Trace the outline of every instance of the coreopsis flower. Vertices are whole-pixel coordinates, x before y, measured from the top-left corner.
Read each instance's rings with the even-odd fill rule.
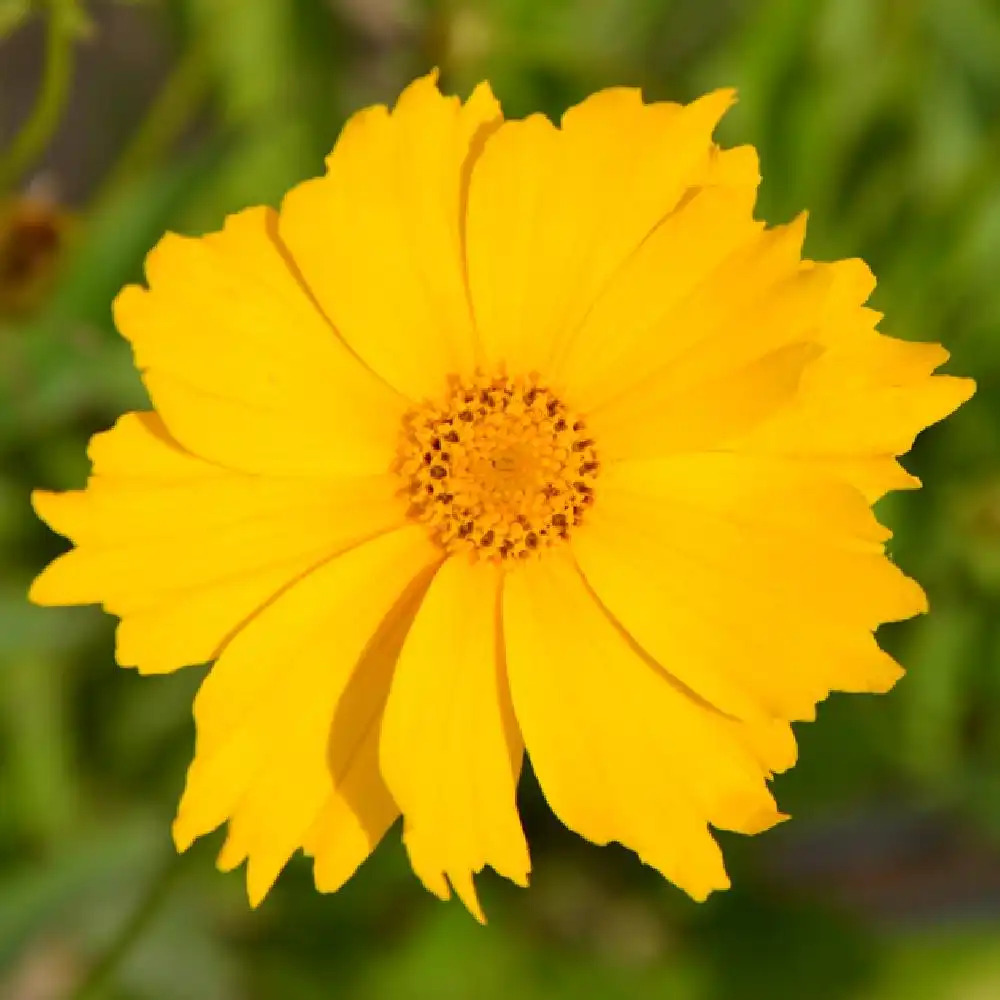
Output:
[[[292,189],[279,210],[248,209],[203,239],[166,235],[146,260],[147,287],[124,288],[113,310],[154,404],[150,412],[127,414],[90,444],[93,474],[83,491],[34,494],[38,514],[75,544],[36,579],[30,596],[41,604],[100,602],[118,618],[116,660],[149,675],[212,661],[194,704],[197,746],[173,830],[178,849],[229,821],[220,867],[248,862],[249,898],[256,905],[298,848],[312,856],[318,889],[337,890],[400,816],[412,869],[429,890],[446,899],[451,889],[481,918],[472,876],[486,866],[525,885],[530,859],[514,796],[526,752],[550,807],[567,826],[595,843],[620,842],[698,900],[729,882],[710,827],[754,834],[781,820],[767,781],[796,759],[790,721],[808,719],[831,690],[886,692],[902,673],[873,637],[877,625],[925,611],[923,591],[888,559],[870,503],[888,490],[917,484],[895,461],[923,427],[944,417],[972,393],[971,381],[930,374],[948,356],[941,347],[886,338],[864,304],[875,282],[862,262],[802,260],[803,220],[769,229],[752,217],[759,169],[753,148],[719,149],[711,133],[734,96],[722,90],[689,104],[645,103],[634,89],[603,90],[567,112],[558,127],[541,115],[507,122],[486,83],[465,102],[440,95],[433,74],[407,87],[393,110],[373,106],[350,119],[319,177]]]

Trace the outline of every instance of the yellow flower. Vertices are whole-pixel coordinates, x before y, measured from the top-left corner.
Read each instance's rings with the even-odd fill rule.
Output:
[[[603,90],[567,112],[558,128],[541,115],[507,122],[485,83],[464,103],[440,95],[433,74],[410,85],[392,111],[369,107],[348,122],[321,176],[290,191],[279,212],[257,207],[231,217],[222,231],[196,240],[168,234],[147,258],[147,288],[126,287],[115,302],[116,325],[130,342],[155,410],[128,414],[90,443],[93,474],[84,491],[34,494],[39,515],[76,544],[37,578],[30,596],[41,604],[98,602],[118,617],[117,662],[151,674],[214,660],[194,703],[198,742],[173,830],[179,849],[229,820],[221,868],[247,863],[250,901],[258,903],[297,848],[314,856],[317,888],[335,891],[357,868],[400,814],[412,869],[435,895],[455,893],[481,919],[472,876],[486,865],[525,885],[530,861],[514,798],[525,749],[550,806],[566,825],[596,843],[621,842],[698,900],[729,883],[709,826],[753,834],[781,820],[766,781],[796,758],[790,720],[808,719],[829,691],[886,691],[902,672],[873,639],[877,625],[924,611],[923,591],[888,560],[870,502],[888,490],[917,484],[895,463],[921,429],[952,411],[973,392],[968,380],[931,375],[947,352],[877,334],[878,315],[863,307],[874,281],[860,260],[824,264],[800,259],[804,221],[768,230],[752,216],[759,170],[753,148],[718,149],[710,135],[734,95],[718,91],[688,105],[644,104],[636,90]]]

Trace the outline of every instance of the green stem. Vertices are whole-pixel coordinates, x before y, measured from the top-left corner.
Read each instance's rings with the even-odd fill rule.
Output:
[[[134,135],[101,185],[101,191],[95,200],[99,203],[108,198],[129,181],[150,169],[170,147],[180,134],[208,93],[210,80],[210,67],[203,44],[196,40],[176,64]]]
[[[133,910],[125,920],[116,936],[94,962],[87,973],[70,996],[70,1000],[98,1000],[105,995],[106,989],[113,980],[122,963],[136,943],[142,936],[168,896],[183,865],[183,855],[174,855],[165,862],[159,871],[151,880]]]
[[[38,96],[34,107],[5,154],[0,160],[0,194],[17,183],[23,174],[31,167],[50,141],[61,119],[69,92],[73,71],[74,21],[66,7],[56,0],[52,0],[47,25],[44,73]]]

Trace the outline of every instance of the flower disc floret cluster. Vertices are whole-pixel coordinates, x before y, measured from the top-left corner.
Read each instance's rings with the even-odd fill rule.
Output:
[[[411,515],[431,528],[434,537],[449,553],[468,552],[477,557],[502,561],[525,557],[570,538],[571,531],[582,523],[588,507],[594,502],[594,486],[601,468],[594,441],[588,437],[585,419],[573,413],[535,378],[479,377],[466,383],[456,378],[443,404],[420,406],[407,415],[398,468],[406,483]]]

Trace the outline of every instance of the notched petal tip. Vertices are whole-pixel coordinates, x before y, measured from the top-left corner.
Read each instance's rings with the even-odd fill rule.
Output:
[[[427,872],[417,871],[417,877],[426,889],[440,900],[445,902],[451,899],[451,888],[443,872]]]
[[[272,858],[265,862],[252,855],[248,858],[246,882],[248,903],[254,909],[259,907],[277,880],[287,861],[282,861],[277,865]]]
[[[480,903],[475,886],[472,872],[465,872],[459,875],[452,873],[448,874],[449,880],[456,894],[466,908],[479,924],[485,926],[487,922],[486,917]]]
[[[487,139],[504,121],[502,106],[495,95],[489,82],[484,80],[475,87],[462,107],[460,114],[473,127],[469,139],[469,159],[465,168],[466,172],[471,171],[473,163],[481,153]]]
[[[881,672],[872,675],[867,686],[867,692],[874,694],[886,694],[904,677],[906,672],[903,667],[887,655],[886,658],[889,662],[885,664]]]
[[[687,107],[702,107],[721,118],[732,106],[738,102],[738,90],[734,85],[715,89],[693,100]]]
[[[714,892],[725,891],[731,888],[731,881],[724,869],[721,873],[717,878],[696,884],[685,884],[677,883],[678,887],[690,897],[695,903],[705,903]]]
[[[85,556],[81,560],[80,549],[72,548],[57,557],[44,568],[32,582],[28,591],[28,600],[34,604],[47,607],[95,604],[101,603],[101,596],[87,570]]]
[[[238,837],[230,824],[226,839],[216,859],[216,868],[221,872],[227,873],[235,870],[245,861],[247,862],[246,881],[246,890],[248,902],[251,908],[255,909],[259,907],[277,880],[285,864],[276,866],[272,857],[265,862],[248,854],[245,842]]]
[[[739,732],[742,738],[753,754],[765,777],[769,778],[778,773],[783,773],[793,767],[797,761],[798,747],[794,732],[789,722],[775,718],[763,724],[753,722],[739,728]]]
[[[803,209],[788,223],[784,226],[774,228],[784,230],[793,238],[798,242],[798,252],[801,253],[802,246],[804,242],[810,214],[808,209]]]
[[[901,581],[899,589],[899,598],[900,606],[898,610],[899,618],[893,619],[886,619],[887,621],[896,620],[902,621],[920,614],[926,614],[929,610],[929,603],[926,593],[920,584],[912,578],[900,572]]]
[[[507,878],[520,888],[529,889],[531,872],[530,863],[523,871],[513,872],[506,872],[502,874]]]
[[[149,293],[147,288],[138,284],[130,284],[123,287],[112,301],[111,310],[115,327],[121,336],[132,345],[141,336],[142,315],[146,305],[146,299]]]
[[[755,147],[748,144],[727,148],[713,144],[703,182],[704,187],[747,189],[755,193],[762,180],[759,155]],[[754,197],[747,205],[747,211],[753,212]]]
[[[871,297],[877,285],[877,280],[870,266],[862,258],[843,258],[827,264],[820,265],[830,270],[833,280],[832,291],[838,300],[860,307]]]
[[[963,377],[947,375],[940,375],[935,378],[947,379],[955,402],[953,409],[957,409],[970,399],[976,392],[978,388],[976,380],[970,377]],[[948,354],[946,350],[944,360],[947,360]]]
[[[572,130],[578,125],[582,128],[586,128],[589,120],[594,116],[609,116],[620,117],[650,106],[644,101],[642,89],[634,87],[608,87],[592,93],[578,103],[567,108],[559,118],[559,126],[562,131]]]
[[[56,595],[56,588],[51,587],[49,570],[52,564],[50,564],[30,583],[26,597],[30,603],[43,607],[59,606],[63,603]]]
[[[31,492],[30,497],[31,506],[37,517],[53,531],[61,536],[69,538],[68,527],[64,522],[63,516],[65,507],[64,498],[75,492],[78,496],[79,491],[63,492],[36,489]]]
[[[125,617],[118,624],[115,631],[114,658],[119,667],[136,670],[142,676],[153,676],[173,672],[177,669],[176,658],[165,650],[161,650],[158,643],[155,647],[147,640],[142,618]]]
[[[392,110],[393,116],[403,113],[419,113],[418,102],[428,102],[439,105],[443,103],[456,108],[475,106],[482,104],[495,106],[495,110],[499,113],[499,106],[488,81],[481,81],[474,89],[465,103],[456,95],[444,93],[440,85],[440,71],[436,66],[424,75],[413,80],[400,94]]]
[[[246,850],[240,847],[230,831],[216,859],[216,868],[222,872],[230,872],[239,866],[246,858]]]
[[[737,92],[735,88],[721,88],[710,92],[694,100],[684,107],[683,111],[699,128],[703,128],[710,137],[724,116],[737,101]]]
[[[758,251],[761,255],[772,254],[775,261],[783,262],[783,266],[795,272],[801,267],[813,263],[802,259],[802,252],[806,235],[809,213],[804,209],[787,223],[769,226],[759,236]],[[832,284],[832,275],[827,271],[822,273],[822,279]],[[821,280],[818,274],[814,280]]]
[[[409,89],[418,86],[428,86],[432,87],[440,92],[440,66],[433,66],[424,74],[416,78],[405,89]]]
[[[217,250],[223,254],[229,253],[236,241],[243,240],[251,241],[258,238],[263,231],[273,244],[276,238],[278,223],[278,212],[268,204],[248,207],[225,215],[222,228],[206,234],[199,239],[207,246]]]
[[[171,825],[171,834],[174,845],[178,853],[183,853],[187,851],[199,835],[191,826],[182,813],[178,813]]]
[[[416,78],[401,91],[392,109],[392,115],[395,116],[407,110],[412,103],[419,101],[433,100],[431,101],[453,100],[442,93],[439,84],[439,69],[435,67],[422,76]]]
[[[789,818],[788,814],[782,813],[772,805],[758,810],[745,816],[738,832],[750,836],[759,834],[771,829],[785,821]]]

